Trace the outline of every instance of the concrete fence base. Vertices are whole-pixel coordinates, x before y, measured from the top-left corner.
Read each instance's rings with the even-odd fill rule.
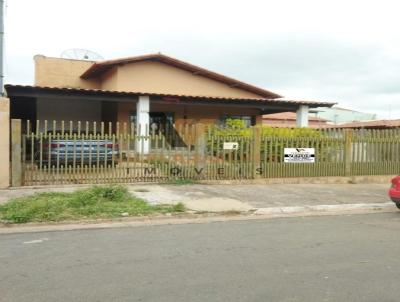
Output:
[[[353,184],[385,184],[390,186],[390,180],[395,176],[382,175],[377,176],[368,176],[346,177],[331,177],[287,178],[256,179],[236,180],[214,180],[210,181],[201,180],[195,183],[208,185],[237,184],[251,185],[252,184],[263,184],[267,185],[280,184]],[[10,187],[9,190],[32,189],[42,189],[46,188],[50,190],[58,188],[87,188],[93,185],[89,184],[56,184],[54,185],[39,185],[19,187]],[[128,186],[133,185],[165,185],[165,182],[136,182],[134,183],[119,183]],[[106,186],[110,184],[92,184],[98,186]]]
[[[200,183],[205,184],[362,184],[364,183],[387,184],[389,187],[390,181],[395,175],[375,175],[373,176],[363,176],[341,177],[307,177],[285,178],[269,178],[257,179],[235,180],[220,180],[204,181],[200,181]]]

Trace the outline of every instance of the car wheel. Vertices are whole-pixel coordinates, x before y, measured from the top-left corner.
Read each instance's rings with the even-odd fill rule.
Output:
[[[398,202],[395,202],[397,208],[400,209],[400,201],[396,201]]]

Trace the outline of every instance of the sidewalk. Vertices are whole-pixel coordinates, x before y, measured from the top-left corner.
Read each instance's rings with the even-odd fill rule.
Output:
[[[35,232],[58,231],[107,228],[152,226],[170,224],[206,223],[227,221],[315,216],[336,215],[343,215],[394,212],[400,215],[399,211],[387,196],[387,184],[299,184],[283,185],[279,184],[263,185],[256,184],[214,185],[164,185],[146,184],[144,185],[128,185],[129,191],[153,204],[160,203],[167,203],[172,204],[180,202],[184,203],[188,210],[185,214],[173,215],[166,215],[151,217],[122,217],[118,219],[91,221],[68,221],[60,223],[15,225],[8,225],[0,226],[0,234]],[[35,189],[31,188],[0,190],[0,203],[16,197],[33,194],[37,192],[46,192],[50,191],[69,192],[84,187],[39,188]]]
[[[388,185],[384,184],[273,184],[269,185],[261,184],[209,185],[198,184],[190,185],[168,185],[143,184],[139,185],[128,185],[129,191],[153,204],[162,203],[168,203],[173,204],[181,202],[185,204],[187,208],[197,211],[219,212],[224,211],[245,211],[263,208],[329,205],[356,204],[367,204],[386,203],[390,201],[387,195]],[[38,192],[60,191],[69,192],[83,187],[55,187],[51,188],[28,188],[0,190],[0,204],[12,198],[29,195]]]
[[[387,195],[388,185],[384,184],[299,184],[250,185],[246,184],[244,185],[196,185],[174,186],[156,186],[149,188],[149,192],[145,193],[140,193],[142,198],[147,198],[151,201],[155,201],[164,196],[168,196],[169,199],[179,199],[180,201],[205,199],[214,198],[229,198],[249,205],[255,208],[259,208],[283,206],[317,205],[322,204],[369,203],[389,202]]]

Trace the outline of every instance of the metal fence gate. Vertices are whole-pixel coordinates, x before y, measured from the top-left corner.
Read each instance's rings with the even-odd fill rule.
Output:
[[[170,129],[153,129],[146,127],[145,135],[136,135],[143,132],[132,124],[120,124],[88,122],[38,121],[33,122],[17,120],[12,120],[11,150],[12,164],[12,185],[86,184],[151,182],[163,182],[185,180],[208,180],[332,176],[375,175],[385,175],[397,174],[400,168],[400,129],[386,130],[349,130],[277,129],[262,127],[257,127],[242,129],[229,129],[199,124],[174,126]],[[314,162],[285,162],[285,148],[311,148],[314,152]]]

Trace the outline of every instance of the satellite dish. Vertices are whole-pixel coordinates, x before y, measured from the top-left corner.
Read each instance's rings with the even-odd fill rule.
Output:
[[[79,49],[73,48],[75,49],[68,49],[62,52],[61,54],[61,58],[69,59],[80,60],[94,61],[103,60],[102,56],[92,51],[84,49]]]

